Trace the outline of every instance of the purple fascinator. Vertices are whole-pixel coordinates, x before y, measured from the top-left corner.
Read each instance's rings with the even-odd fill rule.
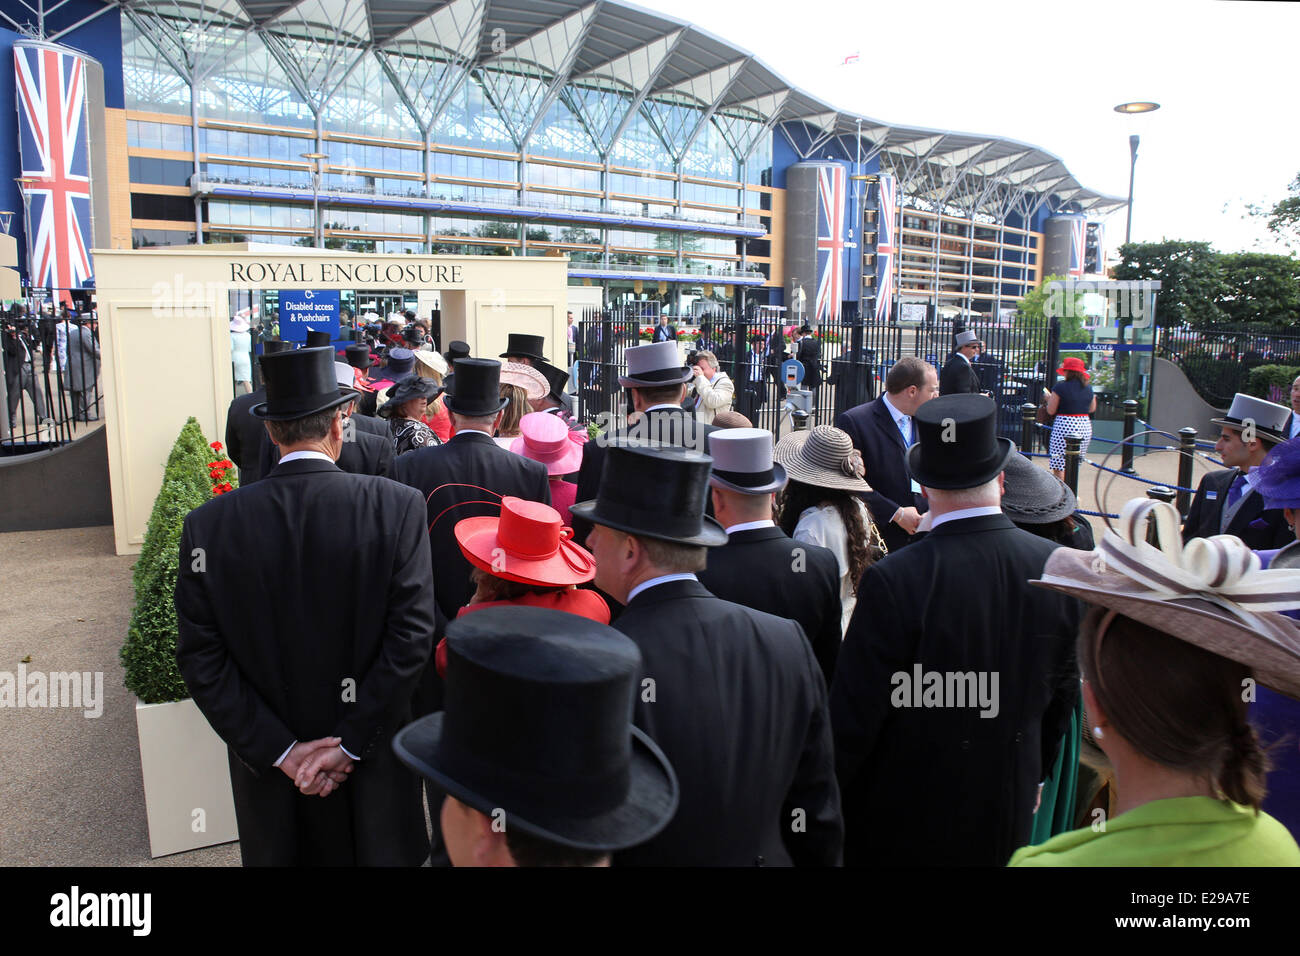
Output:
[[[1262,464],[1255,470],[1253,483],[1256,491],[1262,496],[1265,508],[1274,509],[1287,508],[1300,509],[1300,440],[1291,440],[1278,443],[1269,453]]]

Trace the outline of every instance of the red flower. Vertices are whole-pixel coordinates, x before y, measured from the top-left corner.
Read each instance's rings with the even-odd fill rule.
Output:
[[[223,492],[229,492],[233,490],[233,486],[231,483],[227,482],[222,485]]]
[[[217,451],[221,450],[222,446],[220,442],[215,441],[210,443],[209,447]]]
[[[226,469],[233,467],[233,463],[230,459],[226,459],[222,461],[222,466]]]

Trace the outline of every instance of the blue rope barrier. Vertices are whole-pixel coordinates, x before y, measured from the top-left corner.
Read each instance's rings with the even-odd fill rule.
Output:
[[[1111,518],[1118,519],[1121,515],[1110,513],[1106,513],[1081,509],[1076,509],[1079,513],[1092,516]]]
[[[1154,481],[1143,478],[1136,474],[1130,474],[1098,464],[1089,460],[1085,459],[1086,463],[1091,465],[1096,468],[1127,478],[1145,483],[1149,485],[1168,487],[1178,491],[1183,491],[1195,494],[1196,489],[1188,488],[1181,486],[1167,484],[1161,481]]]

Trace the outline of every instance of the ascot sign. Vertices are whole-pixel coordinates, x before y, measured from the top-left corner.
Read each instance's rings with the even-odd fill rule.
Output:
[[[463,267],[459,264],[350,261],[248,262],[231,261],[230,265],[230,283],[275,284],[295,283],[307,286],[336,283],[387,284],[404,288],[457,286],[464,285]]]

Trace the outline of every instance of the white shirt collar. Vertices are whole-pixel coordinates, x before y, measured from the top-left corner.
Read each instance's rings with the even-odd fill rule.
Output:
[[[674,403],[660,403],[646,408],[645,411],[647,412],[659,409],[668,409],[681,410],[680,404]]]
[[[889,399],[888,393],[883,393],[882,398],[886,407],[894,421],[896,427],[903,418],[911,418],[898,410]]]
[[[932,518],[931,530],[947,522],[972,517],[995,515],[1003,513],[1000,506],[982,506],[957,510]]]
[[[761,520],[738,523],[728,527],[725,529],[728,535],[737,532],[764,528],[775,527],[775,522],[769,518]]]
[[[335,459],[330,458],[328,455],[321,452],[308,450],[304,450],[291,453],[279,459],[280,464],[296,460],[320,460],[332,463],[335,463]]]
[[[641,592],[658,585],[681,580],[699,581],[694,573],[676,573],[656,577],[645,580],[630,590],[627,599],[628,604]]]
[[[962,351],[958,350],[955,354],[959,356],[963,359],[967,361],[968,365],[972,365],[971,359]]]

